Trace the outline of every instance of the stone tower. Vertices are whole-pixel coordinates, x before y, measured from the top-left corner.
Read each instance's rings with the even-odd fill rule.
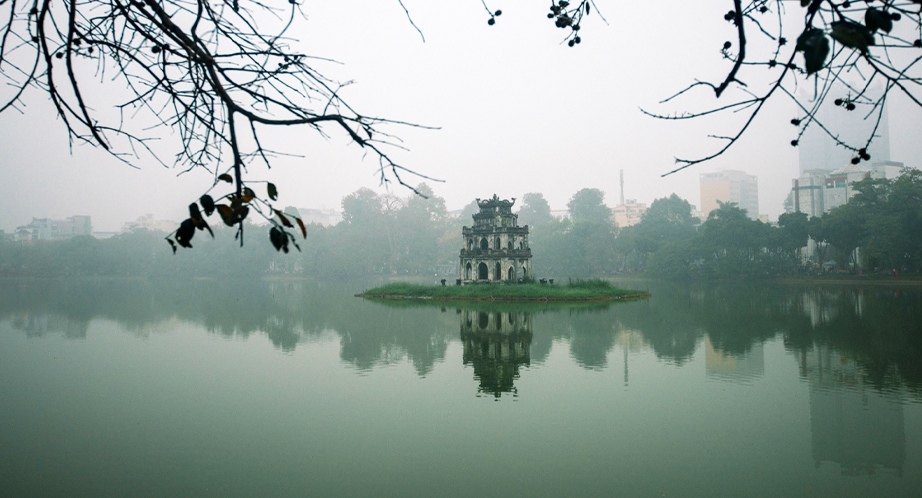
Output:
[[[482,282],[516,282],[520,279],[532,277],[531,262],[531,253],[528,240],[528,226],[517,226],[517,215],[510,212],[515,200],[500,200],[495,194],[492,199],[483,200],[477,199],[480,211],[473,215],[474,227],[463,227],[462,232],[464,244],[460,254],[461,283]]]

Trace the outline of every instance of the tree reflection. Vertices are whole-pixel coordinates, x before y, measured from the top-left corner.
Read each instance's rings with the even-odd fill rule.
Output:
[[[511,392],[518,366],[544,363],[556,342],[567,343],[572,360],[585,369],[609,369],[612,351],[649,349],[662,361],[683,366],[703,348],[709,374],[727,370],[728,361],[747,362],[749,374],[742,376],[723,375],[724,380],[753,378],[760,369],[762,343],[781,336],[786,349],[797,358],[823,347],[853,361],[863,383],[876,391],[903,389],[922,399],[922,291],[866,286],[780,286],[741,284],[674,285],[652,282],[652,299],[626,303],[451,303],[416,301],[368,302],[351,297],[362,282],[227,280],[63,279],[59,280],[5,280],[0,287],[0,318],[30,336],[57,334],[76,339],[86,337],[91,320],[113,320],[126,332],[142,336],[171,328],[174,321],[202,324],[212,334],[243,338],[262,333],[278,349],[288,352],[330,333],[339,339],[341,361],[359,370],[408,361],[420,376],[428,375],[444,358],[461,322],[466,364],[473,365],[486,393]],[[491,347],[523,354],[491,356]],[[484,361],[494,357],[507,361],[489,369]],[[629,349],[623,334],[631,334]],[[492,334],[470,335],[492,329]],[[515,335],[516,327],[528,333]]]

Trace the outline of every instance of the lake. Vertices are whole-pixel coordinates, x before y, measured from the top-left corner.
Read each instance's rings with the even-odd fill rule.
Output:
[[[308,282],[90,280],[0,281],[0,496],[723,496],[918,496],[922,485],[922,286],[736,284],[671,285],[646,280],[624,285],[653,292],[651,299],[606,305],[378,303],[351,297],[372,284]]]

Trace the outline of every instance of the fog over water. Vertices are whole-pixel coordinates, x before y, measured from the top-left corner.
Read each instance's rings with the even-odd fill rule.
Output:
[[[760,211],[776,219],[798,168],[796,150],[788,145],[795,132],[788,122],[796,114],[792,104],[779,98],[766,108],[762,117],[736,147],[720,158],[663,179],[659,176],[674,167],[674,158],[706,155],[720,145],[706,135],[729,133],[737,122],[708,120],[686,123],[658,121],[642,115],[639,108],[668,113],[707,108],[716,102],[706,89],[664,106],[658,103],[696,79],[720,81],[731,65],[719,55],[723,42],[733,37],[733,27],[722,19],[725,3],[598,2],[610,25],[593,15],[584,22],[581,45],[569,49],[540,6],[490,1],[490,7],[504,12],[491,27],[480,2],[404,2],[425,37],[425,43],[409,23],[398,2],[351,0],[303,4],[309,20],[294,34],[307,54],[334,59],[342,64],[318,62],[317,67],[330,77],[356,83],[344,89],[344,95],[359,112],[441,128],[426,130],[396,126],[387,130],[400,138],[409,151],[394,150],[394,157],[402,164],[446,183],[430,183],[451,209],[459,209],[476,197],[520,197],[527,192],[543,192],[553,209],[563,209],[571,195],[585,186],[605,190],[609,207],[619,198],[618,171],[624,169],[625,196],[647,203],[674,192],[698,206],[698,174],[723,169],[737,169],[759,176]],[[75,214],[92,215],[95,230],[112,231],[146,213],[178,221],[185,216],[186,206],[211,185],[210,174],[194,171],[177,177],[179,171],[145,163],[136,171],[87,146],[69,147],[62,123],[51,117],[51,106],[40,92],[33,91],[25,97],[24,113],[5,112],[0,120],[0,229],[9,231],[35,217],[64,218]],[[252,169],[251,179],[270,179],[279,185],[282,205],[338,208],[342,197],[363,186],[379,189],[374,163],[337,131],[329,129],[329,140],[304,130],[283,130],[266,138],[269,146],[304,157],[278,157],[272,170]],[[922,146],[915,136],[922,118],[917,108],[895,97],[890,106],[891,157],[912,167],[922,166]],[[122,90],[107,82],[89,91],[91,97]],[[747,72],[747,84],[758,85],[761,72]],[[89,81],[94,68],[83,68]],[[162,140],[177,140],[167,133]]]

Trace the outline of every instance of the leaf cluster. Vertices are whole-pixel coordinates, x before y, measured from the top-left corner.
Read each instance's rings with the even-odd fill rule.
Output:
[[[269,239],[276,251],[289,253],[289,244],[302,251],[293,232],[286,229],[295,230],[295,224],[303,239],[307,238],[307,228],[300,216],[291,213],[287,214],[271,205],[269,201],[258,197],[251,187],[238,185],[235,190],[220,197],[217,202],[207,193],[201,196],[198,201],[189,205],[189,217],[181,222],[179,228],[167,236],[166,240],[175,254],[178,246],[192,249],[191,241],[197,231],[207,230],[213,239],[214,234],[206,219],[217,212],[225,226],[237,228],[235,238],[243,245],[244,222],[247,218],[252,208],[270,224]],[[267,198],[275,202],[278,198],[278,189],[272,182],[266,182]],[[225,173],[218,176],[213,188],[223,183],[233,184],[234,180],[229,174]]]

